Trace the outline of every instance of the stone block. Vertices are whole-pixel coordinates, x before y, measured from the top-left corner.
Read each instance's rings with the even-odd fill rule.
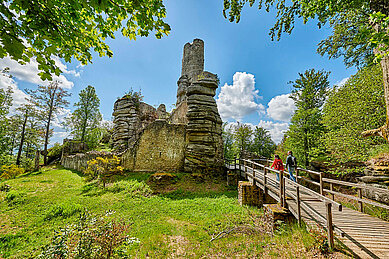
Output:
[[[261,207],[263,206],[263,192],[259,187],[255,186],[251,182],[247,181],[239,181],[238,188],[238,198],[240,205],[245,205]]]
[[[272,224],[273,225],[273,229],[277,228],[278,224],[279,220],[280,221],[286,224],[290,224],[296,221],[293,215],[285,208],[284,208],[278,204],[265,204],[264,206],[263,204],[264,212],[264,213]]]

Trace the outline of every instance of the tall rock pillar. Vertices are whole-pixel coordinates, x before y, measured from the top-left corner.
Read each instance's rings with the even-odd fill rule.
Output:
[[[187,107],[186,118],[187,116],[187,128],[185,160],[185,171],[190,172],[199,172],[203,173],[216,174],[221,172],[223,165],[222,121],[220,117],[214,97],[218,86],[218,76],[209,72],[204,72],[204,42],[196,38],[192,44],[187,43],[184,48],[184,52],[182,64],[182,75],[179,81],[179,86],[178,93],[182,94],[177,96],[177,103],[181,104],[186,103]],[[186,86],[185,91],[180,90],[180,83]]]

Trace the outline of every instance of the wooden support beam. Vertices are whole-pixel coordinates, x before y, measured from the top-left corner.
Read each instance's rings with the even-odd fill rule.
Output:
[[[333,191],[333,183],[330,183],[330,190]],[[331,199],[334,200],[335,198],[333,193],[331,193]]]
[[[285,182],[286,177],[284,177],[283,180],[283,201],[282,203],[284,208],[288,207],[287,206],[286,199],[286,180]]]
[[[363,212],[363,203],[362,201],[358,201],[359,209],[360,212]],[[361,199],[363,198],[362,195],[362,189],[360,188],[357,189],[358,193],[358,197]]]
[[[263,180],[264,188],[264,192],[265,198],[268,194],[267,181],[267,170],[268,169],[264,168],[264,182]]]
[[[330,251],[332,251],[334,248],[334,235],[333,231],[332,214],[332,205],[329,201],[325,203],[326,207],[326,213],[327,229],[327,233],[328,243]]]
[[[296,186],[296,195],[297,211],[297,218],[299,226],[301,227],[301,206],[300,191],[300,187],[298,186]]]
[[[323,188],[324,190],[323,185],[323,177],[321,172],[320,174],[320,183],[319,181],[320,185],[320,194],[323,195],[324,195]]]
[[[281,206],[284,207],[283,202],[284,201],[283,196],[283,174],[281,173],[279,173],[279,179],[280,177],[279,185],[280,191],[279,189],[280,200]]]

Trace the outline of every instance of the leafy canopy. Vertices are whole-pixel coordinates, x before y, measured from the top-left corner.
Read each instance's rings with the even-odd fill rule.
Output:
[[[350,0],[346,1],[332,0],[296,0],[292,1],[282,0],[224,0],[224,6],[223,15],[231,21],[240,22],[242,9],[247,3],[252,7],[257,1],[258,5],[258,9],[265,9],[268,13],[273,7],[276,11],[276,21],[274,25],[270,30],[270,35],[272,40],[276,39],[279,40],[282,34],[286,33],[290,34],[294,30],[296,20],[301,19],[304,24],[311,20],[316,20],[319,28],[328,22],[334,29],[334,34],[321,43],[318,50],[320,54],[328,53],[330,57],[344,56],[346,65],[363,65],[370,61],[372,54],[372,49],[377,48],[383,53],[376,53],[379,60],[389,49],[389,36],[388,32],[389,18],[389,3],[385,0]]]
[[[0,3],[0,42],[2,46],[0,50],[0,58],[8,57],[22,64],[28,62],[34,57],[39,64],[38,68],[43,71],[39,74],[43,80],[52,79],[51,74],[59,75],[61,71],[55,64],[53,56],[61,57],[67,62],[76,59],[85,65],[92,62],[92,50],[102,56],[110,56],[114,55],[105,41],[109,38],[114,39],[116,31],[121,31],[121,35],[135,41],[137,36],[148,36],[152,31],[158,39],[170,32],[170,26],[162,20],[166,17],[166,10],[161,0],[33,0],[5,0]]]
[[[324,136],[324,141],[326,148],[332,157],[340,162],[357,161],[363,161],[368,158],[369,152],[385,142],[382,138],[378,137],[365,138],[361,137],[360,132],[372,128],[378,127],[385,122],[385,105],[382,74],[381,68],[377,64],[376,66],[368,67],[359,71],[348,80],[344,86],[336,86],[329,92],[328,97],[323,109],[323,122],[328,131]]]

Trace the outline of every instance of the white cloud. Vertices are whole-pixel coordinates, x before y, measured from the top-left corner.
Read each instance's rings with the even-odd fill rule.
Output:
[[[43,81],[38,74],[40,72],[38,68],[38,64],[35,59],[31,59],[30,63],[23,65],[7,57],[0,60],[0,68],[4,68],[8,67],[10,70],[10,74],[19,80],[29,82],[34,84],[43,85],[47,85],[49,81]],[[58,67],[62,70],[64,74],[71,74],[75,76],[80,76],[80,73],[73,70],[68,70],[66,65],[61,62],[59,58],[54,57],[55,62]],[[73,82],[68,80],[62,73],[60,76],[53,76],[53,80],[57,80],[62,82],[61,86],[64,88],[70,89],[74,86]]]
[[[19,106],[24,103],[26,103],[26,98],[30,96],[28,95],[18,88],[17,82],[8,76],[2,73],[0,73],[0,88],[2,89],[6,89],[10,86],[13,92],[12,96],[13,100],[13,102],[12,100],[13,105],[11,109],[11,112]]]
[[[271,99],[268,105],[267,113],[269,117],[275,120],[287,122],[289,122],[292,116],[296,109],[296,107],[293,99],[289,98],[290,94],[286,94],[282,95],[276,96],[275,97]]]
[[[335,83],[336,86],[344,86],[345,84],[349,79],[349,77],[345,78],[343,78],[343,79]]]
[[[256,103],[256,99],[260,98],[258,95],[258,90],[255,90],[255,80],[254,75],[243,72],[236,72],[233,77],[233,84],[228,86],[227,82],[222,88],[217,100],[216,100],[219,112],[223,120],[226,120],[232,118],[236,120],[241,120],[245,116],[250,114],[256,111],[260,113],[264,112],[265,108],[262,104]]]
[[[278,123],[271,121],[265,121],[261,120],[258,125],[259,126],[269,131],[271,137],[273,141],[277,144],[281,142],[283,137],[289,126],[289,125],[287,122],[283,123]]]

